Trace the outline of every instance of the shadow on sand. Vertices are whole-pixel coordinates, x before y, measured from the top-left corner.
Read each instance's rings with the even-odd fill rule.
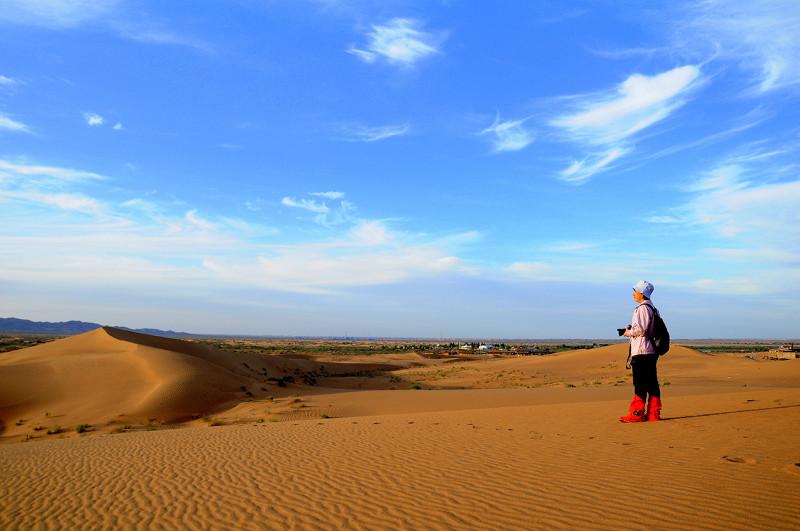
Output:
[[[685,419],[698,418],[705,417],[726,415],[770,410],[792,408],[800,407],[800,404],[795,404],[793,405],[784,405],[767,407],[750,409],[730,411],[718,412],[701,414],[670,417],[662,417],[661,421],[667,421]]]

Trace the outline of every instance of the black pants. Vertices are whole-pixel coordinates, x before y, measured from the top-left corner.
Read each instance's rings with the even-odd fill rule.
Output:
[[[660,397],[660,389],[657,374],[657,364],[659,356],[655,354],[644,354],[631,357],[631,363],[633,377],[633,381],[635,394],[643,399],[647,399],[648,394],[652,397]]]

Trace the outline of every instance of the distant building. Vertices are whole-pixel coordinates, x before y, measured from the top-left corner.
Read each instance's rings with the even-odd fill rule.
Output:
[[[782,345],[776,349],[768,351],[768,357],[771,359],[797,359],[800,355],[800,346],[796,346],[792,343],[787,345]]]
[[[495,349],[495,346],[493,345],[489,345],[481,344],[480,346],[479,344],[478,350],[486,351]]]

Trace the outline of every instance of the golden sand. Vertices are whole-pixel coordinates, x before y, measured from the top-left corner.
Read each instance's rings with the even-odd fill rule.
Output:
[[[275,528],[472,529],[561,528],[626,529],[797,529],[800,518],[800,361],[768,362],[705,355],[677,347],[660,363],[665,409],[663,422],[626,425],[616,422],[632,393],[629,383],[617,384],[624,376],[624,349],[618,346],[540,357],[491,360],[437,367],[406,368],[398,373],[419,382],[453,389],[352,391],[292,385],[270,399],[260,395],[264,369],[271,376],[316,369],[314,362],[228,354],[195,344],[106,329],[0,356],[0,417],[6,425],[0,450],[0,529],[148,528],[247,529]],[[95,432],[43,435],[33,442],[17,442],[36,422],[97,425]],[[196,419],[167,430],[160,422],[210,414],[226,425],[213,426]],[[153,422],[156,430],[110,433],[122,422]],[[244,399],[242,385],[254,396]]]

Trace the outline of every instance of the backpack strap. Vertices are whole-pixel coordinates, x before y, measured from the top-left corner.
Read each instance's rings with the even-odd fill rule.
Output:
[[[651,315],[650,329],[649,331],[650,333],[648,337],[652,340],[654,332],[656,315],[661,316],[657,313],[657,309],[651,304],[653,303],[648,304],[647,302],[643,302],[636,306],[636,310],[637,309],[642,306],[650,307]]]

